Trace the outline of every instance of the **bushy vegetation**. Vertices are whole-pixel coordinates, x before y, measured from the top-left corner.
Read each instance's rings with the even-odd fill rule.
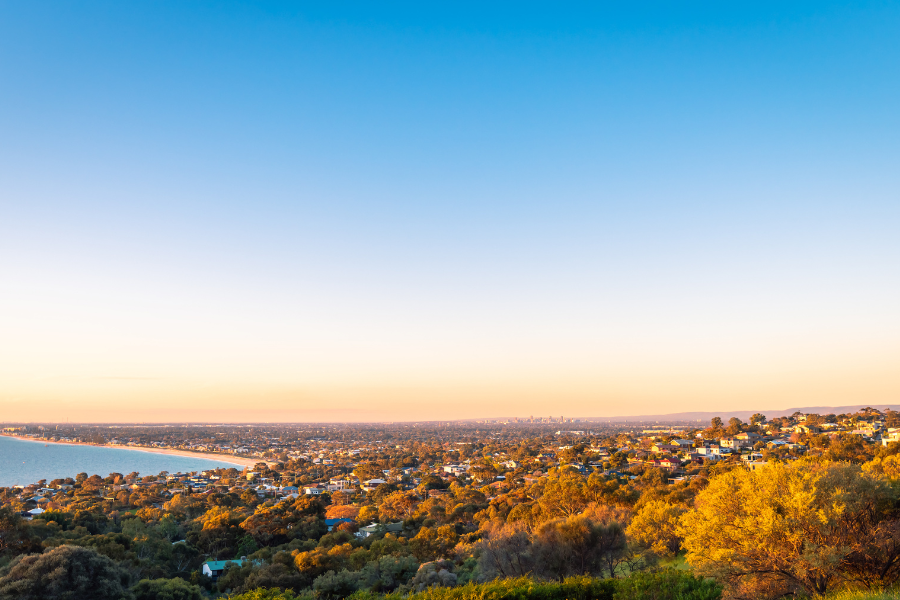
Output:
[[[471,583],[456,587],[431,587],[419,592],[384,594],[369,592],[358,592],[350,596],[351,600],[614,600],[718,600],[721,596],[721,587],[712,581],[696,577],[687,572],[674,570],[664,570],[650,573],[638,573],[624,579],[603,579],[587,577],[571,577],[557,582],[525,577],[495,580],[485,583]],[[301,596],[275,590],[255,590],[248,593],[232,596],[230,600],[299,600]]]
[[[55,487],[42,501],[47,510],[25,521],[21,511],[37,503],[20,490],[0,489],[0,598],[175,600],[209,598],[338,600],[352,598],[610,598],[614,600],[815,597],[861,590],[889,589],[900,582],[900,444],[885,446],[842,435],[821,439],[807,416],[809,455],[802,458],[781,450],[763,467],[751,471],[737,458],[699,465],[688,479],[672,482],[664,470],[626,456],[623,435],[548,450],[549,440],[531,439],[504,446],[492,440],[465,446],[417,441],[406,448],[394,443],[383,461],[369,455],[352,467],[360,479],[394,472],[390,482],[327,494],[272,499],[248,481],[295,484],[315,471],[308,460],[295,459],[282,463],[261,463],[251,470],[222,469],[207,475],[209,487],[195,491],[186,483],[159,476],[86,475],[47,484]],[[761,415],[750,424],[715,421],[694,436],[763,432]],[[426,460],[468,460],[469,471],[449,476]],[[200,574],[201,564],[210,560],[231,561],[215,579]],[[600,447],[620,446],[600,468],[587,469]],[[528,461],[548,466],[545,472],[519,466]],[[791,420],[769,423],[773,432]]]

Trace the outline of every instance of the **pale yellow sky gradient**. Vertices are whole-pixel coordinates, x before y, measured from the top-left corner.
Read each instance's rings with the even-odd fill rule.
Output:
[[[61,274],[55,283],[7,286],[0,302],[4,340],[0,350],[0,421],[369,421],[541,416],[595,417],[703,410],[781,409],[794,406],[895,403],[900,395],[900,327],[891,307],[869,302],[867,312],[850,311],[855,293],[836,293],[805,308],[805,295],[797,294],[775,305],[764,295],[740,288],[718,293],[715,304],[697,303],[695,294],[672,294],[665,298],[615,298],[599,304],[549,293],[513,300],[506,312],[495,305],[496,300],[450,308],[440,299],[394,307],[383,298],[347,294],[341,304],[297,293],[274,300],[255,290],[240,290],[228,295],[193,286],[169,290],[124,279],[74,283]],[[567,304],[569,311],[540,311],[550,301]]]

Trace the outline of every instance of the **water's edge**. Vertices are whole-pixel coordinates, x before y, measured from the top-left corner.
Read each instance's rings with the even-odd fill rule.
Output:
[[[235,468],[241,470],[243,466],[222,460],[143,451],[138,448],[121,448],[76,444],[50,444],[35,440],[26,440],[0,435],[0,487],[31,484],[43,479],[50,481],[58,478],[75,477],[77,473],[97,474],[104,477],[111,473],[127,474],[135,471],[143,475],[155,475],[163,471],[174,472],[196,471],[217,468]]]

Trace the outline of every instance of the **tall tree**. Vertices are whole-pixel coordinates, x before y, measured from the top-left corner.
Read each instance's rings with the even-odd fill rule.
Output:
[[[766,416],[760,413],[756,413],[750,417],[750,421],[751,425],[758,425],[766,422]]]
[[[39,539],[31,540],[26,522],[8,505],[0,507],[0,556],[7,555],[16,555],[35,550],[40,550],[40,544]]]
[[[739,468],[717,474],[695,500],[696,508],[682,517],[680,530],[690,564],[701,573],[717,577],[729,583],[733,590],[751,590],[756,597],[797,593],[820,596],[848,578],[888,584],[900,577],[898,547],[892,543],[895,518],[892,509],[897,495],[883,479],[862,472],[859,466],[846,463],[804,461],[785,464],[774,463],[754,472]]]
[[[653,500],[643,505],[635,515],[628,527],[627,532],[639,545],[650,549],[657,554],[662,556],[675,554],[680,550],[682,541],[678,531],[680,517],[687,511],[683,506],[671,504],[662,500]]]

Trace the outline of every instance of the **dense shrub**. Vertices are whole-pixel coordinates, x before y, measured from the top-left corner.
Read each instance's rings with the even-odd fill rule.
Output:
[[[469,584],[457,587],[433,587],[421,592],[408,595],[398,592],[392,594],[384,595],[369,591],[359,591],[348,597],[354,600],[468,600],[475,598],[479,600],[612,600],[616,585],[614,581],[585,577],[576,577],[567,579],[562,582],[547,582],[524,577],[515,579],[500,580],[479,584]],[[276,590],[255,590],[250,593],[232,597],[232,600],[294,600],[299,597],[287,592],[280,592]]]
[[[178,578],[172,579],[149,579],[141,580],[132,590],[135,600],[202,600],[202,593],[199,586],[193,585],[182,579]]]
[[[26,555],[19,558],[0,579],[0,600],[118,600],[129,596],[126,588],[130,578],[129,573],[111,559],[91,549],[72,546],[59,546],[40,554]]]
[[[613,600],[718,600],[722,594],[722,587],[712,580],[697,577],[686,571],[670,569],[664,571],[654,572],[638,572],[629,577],[616,581],[616,589]]]
[[[358,591],[347,596],[351,600],[720,600],[723,589],[713,581],[693,576],[689,572],[674,570],[665,570],[652,573],[638,573],[624,579],[602,579],[587,577],[572,577],[561,582],[543,581],[525,577],[452,587],[433,587],[408,595],[398,592],[384,595],[368,591]],[[301,598],[290,593],[273,590],[256,590],[250,593],[232,597],[232,600],[296,600]],[[340,597],[336,585],[330,589],[331,597]]]

